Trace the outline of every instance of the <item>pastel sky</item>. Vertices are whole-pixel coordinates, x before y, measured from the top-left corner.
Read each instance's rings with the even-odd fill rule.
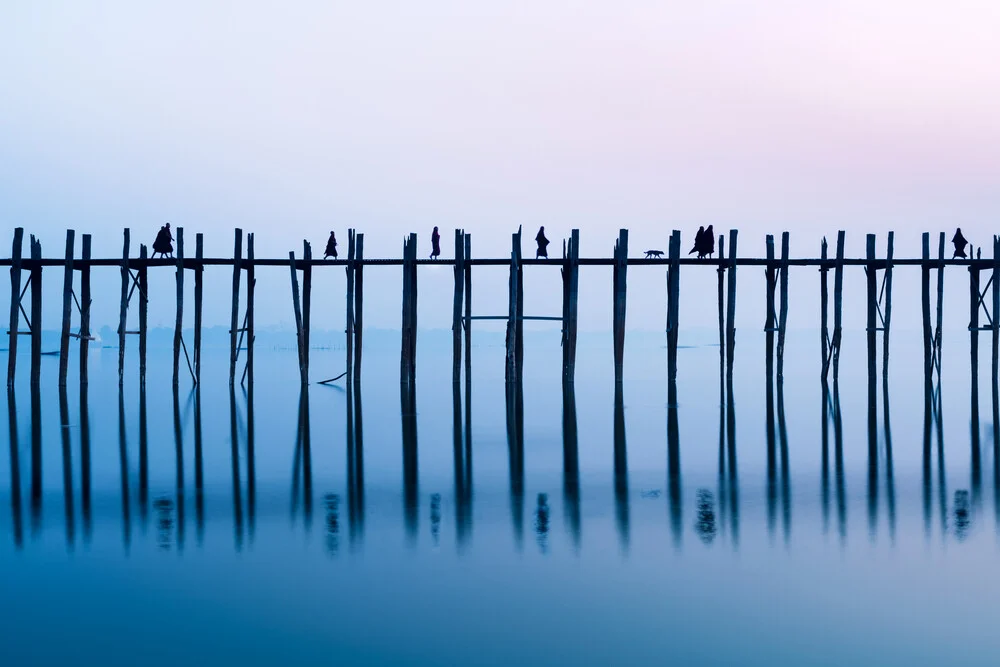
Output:
[[[791,230],[793,254],[816,256],[821,236],[848,229],[849,255],[863,252],[863,233],[897,230],[897,255],[919,252],[919,233],[962,226],[974,243],[986,243],[1000,228],[1000,6],[995,0],[771,1],[467,1],[447,0],[343,2],[49,2],[38,0],[0,4],[0,237],[19,224],[40,236],[47,255],[61,254],[65,227],[94,234],[95,254],[116,255],[124,225],[148,243],[164,221],[205,233],[208,254],[230,255],[235,224],[257,233],[258,255],[284,256],[308,237],[319,251],[330,229],[365,231],[367,256],[398,256],[404,234],[416,230],[425,244],[433,225],[443,228],[447,255],[452,228],[473,232],[475,255],[501,256],[509,252],[509,233],[522,223],[532,236],[541,223],[555,241],[580,227],[584,255],[609,255],[619,226],[631,229],[633,252],[665,245],[671,228],[683,229],[687,240],[700,223],[741,230],[741,254],[762,254],[765,233]],[[629,325],[653,329],[663,326],[663,272],[636,272],[630,297]],[[385,270],[368,278],[368,326],[399,327],[399,275]],[[448,327],[450,274],[442,269],[421,273],[421,324]],[[261,275],[259,317],[274,323],[291,321],[287,272]],[[610,273],[585,277],[583,326],[600,329],[610,325]],[[505,276],[500,270],[477,277],[477,298],[485,310],[505,311]],[[527,308],[541,315],[558,313],[557,273],[538,277]],[[341,326],[343,273],[323,278],[332,306],[316,316],[317,326]],[[696,294],[684,303],[684,322],[712,325]],[[227,318],[223,274],[209,319],[220,324]],[[95,305],[98,320],[113,321],[118,306],[111,296]],[[815,325],[813,314],[793,311],[793,324]],[[168,273],[153,288],[171,300]],[[152,321],[169,325],[172,316],[166,306]],[[763,289],[746,301],[747,318]],[[713,280],[707,271],[689,281]]]

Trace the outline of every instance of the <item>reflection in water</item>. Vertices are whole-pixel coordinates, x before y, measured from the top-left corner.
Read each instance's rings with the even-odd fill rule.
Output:
[[[246,437],[247,459],[247,500],[248,536],[250,544],[254,543],[256,523],[256,477],[255,444],[254,397],[253,383],[251,382],[248,389],[244,389],[244,397],[246,401]]]
[[[145,532],[148,518],[148,434],[146,388],[144,382],[140,382],[139,397],[139,506],[140,522],[143,532]]]
[[[8,387],[7,393],[8,403],[9,444],[10,462],[12,522],[15,546],[20,550],[23,546],[23,527],[21,497],[20,468],[19,457],[19,445],[15,396],[13,388]]]
[[[169,551],[172,547],[174,524],[173,512],[174,510],[174,503],[169,497],[158,497],[153,502],[153,508],[156,513],[157,539],[157,543],[160,550]]]
[[[563,501],[565,518],[572,542],[574,550],[578,552],[581,544],[580,478],[575,390],[573,383],[563,382]]]
[[[548,540],[550,517],[547,494],[543,493],[539,493],[537,499],[537,508],[535,514],[535,529],[537,542],[541,553],[544,555],[548,553]]]
[[[201,390],[199,384],[195,389],[194,422],[194,445],[195,467],[195,506],[197,543],[200,547],[203,543],[204,529],[204,485],[202,419],[201,404]]]
[[[617,382],[615,391],[614,420],[614,488],[616,522],[621,549],[627,553],[630,545],[630,514],[627,453],[622,384]]]
[[[523,409],[523,398],[522,385],[518,380],[506,384],[506,412],[510,483],[510,498],[511,512],[516,546],[520,550],[523,546],[524,516],[524,459],[523,436],[524,432]]]
[[[459,548],[464,547],[468,541],[472,523],[471,508],[472,482],[471,444],[463,440],[463,432],[461,388],[459,383],[453,383],[453,449],[455,488],[454,492],[456,532]]]
[[[767,381],[767,402],[768,406],[766,423],[767,449],[767,507],[769,535],[773,541],[776,527],[779,498],[782,512],[782,522],[784,539],[786,544],[790,541],[791,522],[790,489],[787,434],[784,406],[783,382],[779,381],[777,391],[777,401],[775,406],[773,380],[769,377]],[[777,413],[777,424],[775,420],[775,409]],[[780,458],[780,476],[779,473],[779,456]]]
[[[886,465],[886,491],[890,541],[895,544],[896,528],[895,490],[894,477],[894,469],[889,402],[889,391],[884,381],[883,386],[884,410],[884,430]]]
[[[723,513],[725,517],[726,499],[728,499],[728,514],[726,518],[729,523],[731,539],[735,549],[739,544],[740,519],[739,514],[739,491],[736,450],[735,401],[731,385],[726,392],[726,402],[720,406],[719,468],[721,505],[724,509]]]
[[[119,456],[121,483],[122,522],[123,528],[123,543],[127,552],[130,547],[131,541],[131,521],[129,487],[129,477],[127,447],[127,438],[123,387],[119,385]]]
[[[237,552],[242,551],[244,531],[243,522],[242,491],[239,457],[238,436],[238,419],[235,394],[235,388],[231,386],[229,391],[230,405],[230,424],[231,466],[234,525],[234,544]],[[299,421],[299,427],[301,432],[301,408],[300,406]],[[296,451],[297,455],[300,449],[297,445]]]
[[[340,499],[338,494],[331,493],[324,496],[324,505],[326,513],[326,517],[325,521],[327,534],[326,539],[326,547],[329,554],[332,556],[338,555],[340,544],[340,532],[339,509]]]
[[[697,493],[697,520],[695,524],[695,530],[701,540],[706,544],[711,544],[714,540],[717,534],[717,530],[715,516],[715,500],[711,491],[707,489],[699,489]]]
[[[363,429],[360,393],[360,385],[347,388],[347,469],[349,537],[352,548],[359,545],[363,539],[365,514],[364,499]]]
[[[435,547],[439,546],[440,541],[441,519],[441,496],[438,492],[431,495],[430,504],[430,518],[432,543]]]
[[[842,544],[846,542],[847,511],[846,506],[846,484],[844,470],[843,447],[843,431],[839,395],[839,384],[834,382],[832,394],[828,384],[824,380],[822,396],[822,483],[822,500],[824,520],[824,531],[828,531],[829,523],[830,487],[829,450],[829,426],[832,419],[834,438],[834,492],[836,496],[838,535]]]
[[[971,517],[969,491],[965,490],[956,490],[954,497],[954,514],[955,536],[959,542],[964,541],[968,535],[971,525]]]
[[[401,383],[401,404],[402,426],[403,460],[403,484],[404,520],[408,542],[412,545],[416,544],[419,516],[418,459],[417,424],[415,389],[412,384]]]
[[[60,429],[62,452],[63,476],[64,511],[67,547],[71,551],[75,544],[75,520],[72,466],[69,403],[65,387],[61,387],[59,393]]]
[[[80,389],[80,413],[79,420],[80,424],[81,474],[81,497],[83,528],[83,539],[85,545],[89,545],[92,537],[91,473],[91,464],[90,427],[88,393],[88,385],[84,384]]]
[[[674,545],[679,548],[682,542],[683,522],[681,472],[678,413],[678,409],[676,401],[676,382],[672,379],[668,384],[667,430],[667,453],[668,457],[667,494],[668,508],[672,537]]]
[[[184,526],[185,522],[184,507],[184,482],[183,449],[183,432],[178,387],[175,383],[173,387],[173,422],[175,447],[176,477],[176,499],[177,525],[177,542],[178,550],[183,550],[184,544]]]
[[[37,388],[33,388],[31,394],[31,424],[30,428],[31,442],[31,530],[33,538],[37,538],[41,529],[42,517],[42,473],[41,398]]]

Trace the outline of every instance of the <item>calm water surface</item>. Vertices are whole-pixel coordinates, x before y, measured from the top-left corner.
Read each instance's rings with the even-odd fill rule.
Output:
[[[820,391],[818,334],[791,334],[784,389],[768,422],[762,337],[741,331],[732,412],[720,406],[718,348],[693,338],[680,354],[679,406],[668,409],[662,336],[629,334],[625,384],[614,390],[610,335],[582,341],[575,393],[561,390],[558,333],[528,335],[523,395],[505,394],[502,342],[486,337],[475,349],[471,398],[452,391],[448,334],[426,334],[419,345],[417,393],[400,396],[397,346],[367,347],[360,393],[314,384],[300,393],[295,351],[260,350],[253,395],[228,389],[228,354],[205,352],[202,391],[171,390],[169,352],[152,350],[146,391],[140,391],[131,357],[125,390],[117,391],[116,350],[97,350],[87,395],[72,383],[65,397],[55,387],[56,358],[45,358],[45,385],[34,396],[25,383],[6,396],[9,425],[0,461],[0,628],[4,664],[447,664],[943,664],[996,664],[1000,499],[988,370],[984,365],[980,424],[971,421],[967,341],[955,334],[944,363],[941,418],[925,433],[919,339],[899,334],[892,361],[888,424],[880,400],[877,442],[868,442],[863,335],[846,337],[839,405]],[[341,373],[344,352],[315,350],[312,363],[315,380]]]

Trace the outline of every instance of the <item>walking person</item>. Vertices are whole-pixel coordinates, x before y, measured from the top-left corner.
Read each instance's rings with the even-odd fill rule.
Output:
[[[965,249],[968,245],[968,241],[964,236],[960,228],[957,228],[956,232],[952,240],[954,247],[954,252],[953,259],[958,258],[967,258]]]
[[[153,259],[158,253],[163,257],[173,257],[173,248],[172,244],[173,238],[170,229],[170,224],[166,223],[159,231],[153,243]]]
[[[334,231],[331,231],[326,246],[323,259],[325,260],[329,257],[332,257],[335,261],[338,257],[337,248],[337,242]]]
[[[440,246],[440,237],[439,230],[436,225],[433,229],[431,237],[432,249],[430,259],[437,259],[441,253]]]
[[[548,258],[547,251],[547,247],[550,242],[546,237],[544,231],[544,226],[541,226],[535,240],[537,244],[536,259],[541,258]]]

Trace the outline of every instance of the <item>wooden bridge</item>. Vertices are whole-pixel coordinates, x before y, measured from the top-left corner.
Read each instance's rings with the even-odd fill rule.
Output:
[[[37,386],[40,380],[43,268],[61,268],[63,282],[59,374],[60,387],[66,386],[71,340],[79,343],[79,380],[88,383],[88,348],[92,337],[90,317],[92,267],[117,267],[121,273],[118,371],[120,384],[124,380],[126,337],[138,336],[140,384],[145,383],[149,269],[174,267],[176,279],[176,313],[173,348],[173,383],[177,385],[185,366],[195,384],[200,383],[204,268],[222,265],[233,268],[230,331],[230,382],[253,383],[255,267],[289,267],[302,385],[308,384],[312,270],[342,266],[346,271],[346,372],[347,383],[360,383],[363,335],[363,280],[365,267],[402,267],[402,291],[400,375],[404,388],[415,385],[418,266],[445,264],[454,267],[453,338],[453,381],[460,383],[464,364],[466,383],[471,379],[471,328],[474,320],[506,320],[506,378],[509,383],[521,382],[523,363],[523,321],[550,320],[562,322],[563,381],[574,381],[577,337],[579,271],[581,266],[613,266],[613,326],[615,381],[622,383],[626,317],[627,271],[630,266],[665,266],[667,275],[667,347],[669,403],[675,406],[681,269],[686,265],[717,267],[721,391],[731,390],[735,353],[736,270],[740,267],[764,267],[767,304],[765,323],[768,384],[782,381],[787,317],[789,269],[808,266],[820,270],[822,380],[838,381],[842,333],[844,267],[862,267],[866,273],[868,390],[870,415],[874,416],[877,388],[877,350],[879,333],[883,347],[882,382],[888,382],[893,269],[901,265],[921,268],[925,394],[928,404],[939,399],[943,282],[945,267],[962,267],[968,271],[973,405],[978,417],[978,333],[992,332],[992,389],[996,413],[1000,354],[1000,239],[994,236],[992,258],[945,259],[945,234],[939,236],[936,257],[931,255],[930,234],[924,233],[921,259],[894,258],[892,231],[887,236],[884,256],[876,256],[876,235],[867,235],[865,258],[844,257],[845,232],[839,232],[832,257],[824,238],[819,258],[791,258],[787,231],[781,235],[779,253],[773,236],[767,236],[765,257],[738,257],[738,231],[719,237],[717,259],[682,258],[680,232],[673,230],[665,258],[637,258],[628,256],[628,230],[621,229],[610,258],[580,258],[578,229],[563,244],[561,257],[550,259],[523,258],[521,230],[513,234],[509,258],[473,258],[470,234],[455,230],[453,260],[417,260],[417,234],[405,238],[400,259],[365,259],[364,234],[349,230],[346,259],[314,260],[309,242],[303,242],[302,257],[256,258],[253,235],[236,228],[232,258],[204,258],[202,234],[196,234],[194,258],[185,256],[184,229],[176,229],[176,258],[149,258],[147,246],[140,244],[137,258],[131,254],[129,229],[124,230],[122,257],[92,258],[90,234],[82,235],[80,257],[76,257],[74,230],[67,230],[64,258],[43,258],[40,242],[31,236],[28,257],[23,256],[23,228],[16,228],[10,258],[0,260],[0,266],[10,266],[11,292],[7,386],[15,384],[19,335],[31,336],[30,384]],[[541,265],[561,267],[563,292],[561,316],[531,316],[523,314],[524,267]],[[473,268],[477,266],[509,266],[508,313],[500,315],[474,315],[472,311]],[[194,272],[194,327],[191,351],[183,337],[185,274]],[[138,328],[128,330],[128,312],[137,296]],[[936,319],[932,319],[931,297],[933,273],[936,280]],[[832,328],[828,274],[834,272]],[[23,301],[30,288],[30,306],[26,311]],[[984,288],[980,274],[989,274]],[[239,370],[245,340],[245,357]]]

